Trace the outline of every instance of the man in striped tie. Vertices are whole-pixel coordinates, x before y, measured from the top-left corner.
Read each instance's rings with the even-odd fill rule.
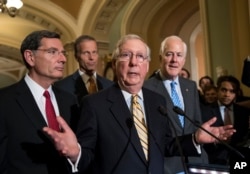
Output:
[[[59,122],[64,132],[57,132],[45,127],[44,131],[55,140],[55,145],[62,154],[66,156],[76,164],[80,173],[84,173],[88,170],[91,174],[144,174],[148,173],[155,174],[164,174],[164,156],[179,154],[174,142],[175,140],[169,133],[171,132],[168,120],[163,113],[159,111],[160,107],[167,105],[164,97],[152,91],[142,87],[145,78],[148,71],[150,58],[150,52],[149,48],[143,40],[137,35],[130,34],[123,37],[119,40],[113,54],[113,65],[118,81],[112,86],[94,95],[90,95],[84,98],[81,108],[80,120],[78,124],[77,137],[80,146],[77,146],[76,137],[71,137],[74,135],[60,118]],[[199,129],[191,134],[181,137],[183,151],[192,155],[199,155],[198,149],[200,148],[200,143],[208,143],[215,142],[214,138]],[[212,119],[202,126],[218,136],[220,133],[224,140],[234,132],[230,125],[218,128],[209,126],[216,120]]]

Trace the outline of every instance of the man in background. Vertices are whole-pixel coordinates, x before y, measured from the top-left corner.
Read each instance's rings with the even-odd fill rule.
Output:
[[[96,71],[99,57],[97,44],[96,39],[88,35],[82,35],[75,40],[74,47],[74,54],[79,66],[79,69],[72,74],[59,81],[54,84],[59,87],[74,94],[77,98],[79,103],[80,103],[83,96],[94,93],[107,87],[111,85],[113,82],[99,75],[98,75]]]
[[[160,51],[160,71],[153,77],[145,81],[144,86],[145,87],[160,94],[165,97],[167,101],[166,108],[167,113],[174,126],[175,127],[171,127],[173,133],[172,136],[179,136],[187,134],[194,132],[197,128],[190,122],[184,118],[184,116],[179,115],[173,111],[173,107],[176,106],[180,107],[193,121],[199,124],[201,123],[201,115],[200,111],[198,91],[195,82],[185,78],[180,77],[179,74],[183,67],[185,63],[187,51],[187,46],[182,40],[182,39],[176,36],[170,36],[165,38],[161,44]],[[170,174],[183,172],[184,170],[182,163],[182,160],[180,156],[174,156],[165,158],[165,167],[166,173],[170,173]],[[201,157],[197,157],[185,156],[185,162],[194,163],[207,163],[207,157],[205,151],[202,150]],[[176,94],[178,97],[178,105],[176,102]],[[173,134],[176,130],[177,135]],[[175,96],[173,99],[173,95]]]
[[[232,124],[236,130],[236,132],[227,143],[236,148],[242,148],[247,143],[249,126],[249,122],[250,110],[246,108],[235,103],[235,101],[239,93],[240,87],[240,83],[238,79],[233,76],[220,76],[217,81],[217,94],[218,100],[211,104],[207,106],[201,108],[203,121],[205,122],[215,116],[217,117],[217,121],[212,125],[217,126],[221,126],[229,124]],[[203,146],[207,152],[209,159],[209,163],[215,164],[228,165],[229,163],[229,159],[235,157],[240,158],[234,154],[230,151],[222,144],[207,144]]]

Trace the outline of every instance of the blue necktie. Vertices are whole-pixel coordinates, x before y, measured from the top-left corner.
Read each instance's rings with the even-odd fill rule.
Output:
[[[177,92],[175,88],[176,82],[173,81],[170,83],[171,87],[171,98],[175,106],[177,106],[182,109],[183,109],[183,107],[179,98]],[[180,115],[178,115],[180,122],[182,127],[184,127],[184,116]]]

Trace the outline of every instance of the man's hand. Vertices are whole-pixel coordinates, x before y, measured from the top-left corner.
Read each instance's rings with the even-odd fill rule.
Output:
[[[216,127],[212,127],[211,125],[215,122],[217,118],[215,117],[213,117],[213,118],[206,122],[202,124],[202,127],[209,132],[214,135],[219,139],[223,141],[224,141],[231,137],[236,131],[237,130],[233,129],[233,125],[228,125]],[[219,141],[204,131],[200,129],[198,129],[194,134],[196,142],[200,144],[209,143],[216,143]]]
[[[51,139],[55,146],[55,147],[59,152],[61,154],[66,157],[70,159],[73,163],[76,162],[78,156],[80,151],[78,144],[77,139],[74,133],[64,120],[62,117],[58,116],[57,119],[58,122],[61,129],[61,132],[56,131],[48,127],[44,127],[43,130],[46,135]]]

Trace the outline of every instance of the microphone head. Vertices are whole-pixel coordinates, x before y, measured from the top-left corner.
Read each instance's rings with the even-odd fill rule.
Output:
[[[183,115],[184,117],[185,114],[183,110],[179,107],[178,106],[174,106],[173,109],[173,111],[180,115]]]

